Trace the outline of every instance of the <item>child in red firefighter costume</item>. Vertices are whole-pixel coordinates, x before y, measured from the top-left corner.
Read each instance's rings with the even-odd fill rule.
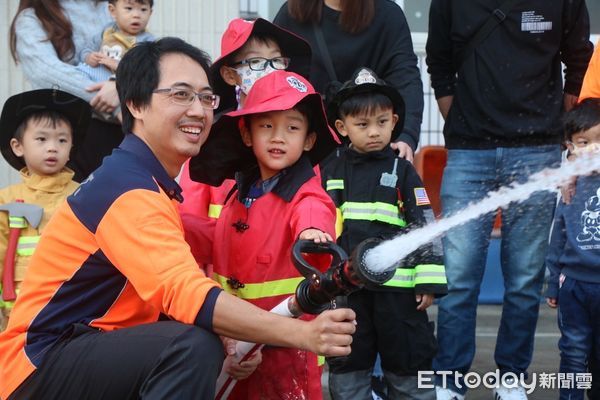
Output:
[[[216,225],[212,253],[215,279],[221,283],[224,289],[268,311],[292,294],[302,278],[291,262],[291,248],[297,239],[311,239],[317,242],[331,241],[335,230],[335,208],[312,168],[339,143],[327,122],[321,98],[306,79],[295,73],[284,71],[276,71],[257,81],[247,98],[244,108],[227,114],[213,125],[212,132],[198,155],[192,159],[190,172],[193,180],[206,181],[214,178],[212,167],[216,169],[222,178],[236,178],[236,192],[226,201]],[[322,397],[320,379],[321,371],[315,354],[299,350],[265,347],[263,351],[262,362],[248,379],[239,381],[233,390],[231,398],[240,399],[318,399]],[[191,247],[202,246],[202,242],[190,243]],[[321,263],[320,267],[326,268],[328,263]]]
[[[0,148],[3,156],[10,166],[19,171],[22,182],[0,189],[0,204],[3,212],[0,216],[0,276],[7,277],[8,285],[2,288],[2,296],[0,300],[0,331],[4,330],[30,258],[34,251],[41,233],[56,209],[79,185],[71,179],[75,173],[64,166],[72,153],[73,145],[81,142],[82,136],[86,131],[91,115],[91,108],[85,101],[69,94],[55,89],[41,89],[22,93],[10,97],[4,105],[0,121]],[[31,213],[36,214],[37,224],[27,219]],[[20,208],[27,211],[14,213],[13,211]],[[9,241],[11,235],[17,235]],[[16,202],[23,202],[22,206]]]
[[[398,157],[389,146],[402,130],[404,115],[404,103],[401,95],[367,68],[360,68],[339,90],[328,106],[328,114],[338,133],[350,141],[350,146],[341,151],[340,156],[322,167],[321,172],[324,186],[338,208],[338,228],[342,228],[337,242],[349,255],[361,241],[374,237],[388,239],[433,220],[433,214],[427,194],[415,169],[410,162]],[[428,320],[426,309],[432,303],[434,296],[447,293],[446,280],[441,254],[430,244],[410,254],[397,269],[394,277],[380,288],[359,290],[348,297],[348,304],[357,313],[357,330],[353,337],[353,350],[349,357],[328,359],[330,369],[329,382],[330,392],[333,399],[371,398],[371,376],[377,352],[381,356],[388,397],[392,399],[416,398],[421,399],[435,399],[435,390],[418,389],[417,374],[419,370],[430,370],[436,347],[432,324]]]
[[[254,21],[248,21],[238,18],[231,21],[221,40],[221,56],[211,65],[211,76],[214,92],[222,97],[215,120],[224,113],[243,107],[246,96],[256,80],[276,70],[286,69],[307,77],[311,59],[311,49],[307,42],[295,35],[261,18]],[[218,218],[226,197],[236,182],[231,179],[225,180],[222,185],[216,186],[195,182],[190,179],[188,163],[184,165],[179,183],[183,190],[184,202],[179,206],[183,219],[198,217]]]

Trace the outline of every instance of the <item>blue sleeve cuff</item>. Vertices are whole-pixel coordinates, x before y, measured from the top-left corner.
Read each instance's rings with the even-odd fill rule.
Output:
[[[212,331],[213,327],[213,319],[214,309],[216,302],[217,298],[222,291],[222,289],[218,287],[213,287],[215,288],[210,289],[206,296],[205,300],[194,322],[195,325],[210,331]]]
[[[545,297],[550,298],[558,298],[559,287],[558,283],[549,282],[547,288],[545,295]]]

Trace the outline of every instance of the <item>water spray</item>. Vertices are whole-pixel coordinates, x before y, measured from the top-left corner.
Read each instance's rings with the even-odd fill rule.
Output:
[[[533,193],[539,191],[552,191],[568,182],[574,176],[586,175],[600,171],[600,153],[593,151],[582,152],[574,161],[564,162],[560,168],[548,168],[534,174],[524,183],[515,183],[510,186],[501,188],[488,194],[485,198],[475,204],[471,205],[451,216],[434,222],[382,243],[367,254],[364,261],[371,271],[382,271],[395,270],[399,262],[412,252],[442,235],[448,230],[480,216],[496,210],[513,202],[517,202],[527,198]]]

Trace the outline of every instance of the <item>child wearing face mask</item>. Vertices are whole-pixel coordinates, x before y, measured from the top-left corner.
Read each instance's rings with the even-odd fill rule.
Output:
[[[231,21],[222,36],[221,45],[221,56],[211,65],[211,75],[214,93],[221,97],[220,105],[216,112],[215,122],[223,114],[243,107],[247,95],[254,83],[260,78],[277,70],[288,70],[307,77],[310,68],[311,56],[310,46],[301,38],[261,18],[254,21],[249,21],[238,18]],[[189,173],[189,162],[186,162],[182,170],[179,183],[183,190],[184,202],[179,206],[183,221],[192,225],[200,218],[217,219],[227,196],[231,191],[235,183],[233,179],[220,180],[219,171],[214,171],[214,180],[210,183],[215,186],[191,181]],[[199,263],[204,263],[204,257],[197,249],[191,248]]]
[[[221,39],[221,56],[212,65],[210,71],[214,93],[220,96],[220,106],[216,111],[215,122],[225,113],[243,108],[246,97],[255,82],[274,71],[286,69],[307,77],[310,66],[311,56],[310,46],[302,39],[263,19],[249,21],[238,18],[231,21]],[[211,179],[204,183],[193,182],[190,177],[189,161],[184,164],[179,182],[183,190],[184,201],[178,206],[185,229],[186,238],[196,259],[208,275],[212,275],[212,267],[209,255],[203,253],[202,246],[192,245],[199,242],[195,235],[202,235],[205,230],[201,225],[207,222],[215,225],[223,205],[235,186],[235,180],[222,178],[223,171],[218,168],[211,168]],[[233,357],[228,355],[224,368],[229,375],[237,379],[243,379],[250,375],[261,361],[262,354],[259,350],[250,360],[239,363],[232,361]],[[230,349],[235,350],[235,343],[231,340],[228,345]]]
[[[94,41],[82,50],[82,58],[86,62],[79,65],[78,69],[88,75],[90,79],[96,82],[106,81],[114,77],[119,61],[129,49],[137,43],[144,41],[154,41],[154,36],[145,30],[152,12],[153,0],[109,0],[108,9],[114,21],[105,28],[102,33],[96,36]]]
[[[555,214],[551,237],[546,260],[546,266],[550,273],[546,295],[547,304],[552,308],[558,308],[558,322],[561,333],[561,337],[558,344],[561,356],[560,373],[580,375],[588,373],[595,374],[592,367],[600,364],[600,175],[598,171],[588,176],[579,176],[569,205],[559,201]],[[590,98],[584,100],[565,115],[565,133],[566,145],[573,158],[584,156],[600,157],[600,99]],[[560,392],[560,399],[583,399],[586,386],[578,384],[574,387],[561,387]],[[590,382],[589,389],[594,381],[595,375]]]

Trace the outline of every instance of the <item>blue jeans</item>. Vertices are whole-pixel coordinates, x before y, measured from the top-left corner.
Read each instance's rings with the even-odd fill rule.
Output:
[[[496,343],[495,360],[501,372],[525,373],[531,360],[544,273],[543,269],[549,233],[554,211],[556,195],[549,191],[531,194],[518,203],[513,203],[502,210],[502,224],[501,261],[505,290],[502,315]],[[445,265],[448,282],[448,294],[440,299],[438,313],[438,337],[439,349],[433,365],[436,371],[457,371],[464,374],[469,371],[475,354],[475,336],[477,301],[484,271],[491,232],[495,216],[494,212],[470,221],[447,232],[443,240]],[[558,145],[483,150],[449,150],[441,188],[441,196],[443,215],[448,216],[485,197],[488,192],[517,181],[525,182],[531,174],[551,166],[558,166],[560,162],[560,149]],[[454,377],[448,378],[449,388],[462,394],[466,392],[463,380],[459,379],[457,388]]]
[[[560,368],[560,373],[587,373],[590,359],[600,360],[600,284],[579,281],[566,277],[559,292],[559,299],[558,322],[561,333],[561,337],[559,341],[559,347],[561,355]],[[567,399],[571,400],[584,399],[584,388],[578,389],[576,383],[572,389],[560,389],[560,399]]]

